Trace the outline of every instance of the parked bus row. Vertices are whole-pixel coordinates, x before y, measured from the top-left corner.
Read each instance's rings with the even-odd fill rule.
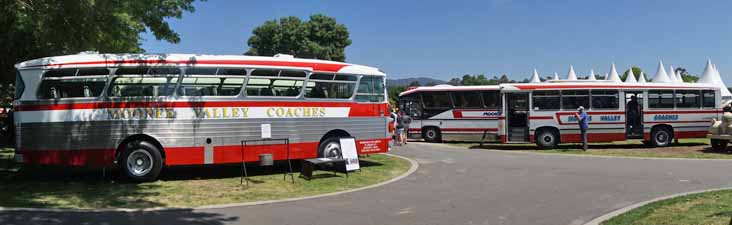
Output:
[[[522,83],[481,86],[461,86],[439,85],[431,87],[417,87],[400,94],[399,106],[411,116],[413,120],[408,135],[431,142],[447,140],[491,141],[503,143],[534,143],[541,148],[552,148],[561,143],[580,142],[579,126],[574,115],[580,106],[585,108],[589,116],[588,138],[590,142],[604,142],[641,139],[655,146],[668,146],[675,139],[705,137],[712,119],[719,119],[722,110],[719,85],[696,83],[644,83],[630,84],[600,81],[571,81],[567,82]]]

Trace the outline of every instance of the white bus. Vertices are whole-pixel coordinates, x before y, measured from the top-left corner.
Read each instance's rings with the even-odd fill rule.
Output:
[[[17,64],[15,112],[14,117],[16,129],[16,160],[26,164],[56,164],[78,166],[106,166],[118,165],[127,176],[139,181],[155,180],[164,166],[236,163],[258,161],[261,154],[272,154],[274,161],[287,159],[286,146],[280,143],[255,145],[243,152],[240,141],[265,138],[288,138],[290,143],[290,159],[325,157],[341,157],[340,137],[355,137],[358,154],[366,154],[387,152],[390,139],[384,73],[376,68],[338,62],[295,58],[285,55],[269,57],[163,54],[80,54],[31,60]]]
[[[413,117],[413,122],[410,126],[410,135],[434,142],[445,140],[494,140],[503,143],[534,143],[543,148],[552,148],[561,143],[580,142],[579,126],[574,116],[579,106],[583,106],[590,117],[588,135],[589,142],[604,142],[634,139],[641,139],[655,146],[666,146],[672,143],[673,139],[704,137],[712,119],[720,117],[722,110],[719,85],[693,83],[638,83],[634,84],[605,82],[569,81],[565,82],[519,83],[488,86],[458,86],[441,85],[430,87],[419,87],[400,93],[400,106]],[[626,106],[634,95],[637,99],[640,111],[635,117],[630,117]]]

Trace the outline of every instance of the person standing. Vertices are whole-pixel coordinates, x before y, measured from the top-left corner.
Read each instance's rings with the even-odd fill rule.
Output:
[[[397,146],[398,146],[402,145],[403,141],[404,125],[404,115],[403,111],[398,111],[397,115],[396,124],[396,130]]]
[[[638,132],[642,132],[642,129],[639,130],[640,124],[640,105],[635,95],[631,95],[631,101],[628,102],[626,108],[627,108],[628,124],[628,129],[632,135],[634,135]]]
[[[403,122],[404,130],[402,133],[402,144],[406,145],[408,141],[408,135],[410,124],[412,120],[410,116],[406,113],[403,111],[401,111],[402,116],[403,118]]]
[[[588,148],[587,132],[588,126],[588,117],[583,106],[578,107],[578,113],[574,114],[577,119],[580,128],[581,134],[582,148],[585,152]]]

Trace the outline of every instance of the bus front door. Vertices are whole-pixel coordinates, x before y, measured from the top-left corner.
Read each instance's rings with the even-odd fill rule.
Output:
[[[626,131],[626,139],[643,139],[643,132],[644,128],[643,123],[643,92],[639,91],[626,91],[624,95],[625,95],[625,115],[626,121],[625,125]]]
[[[507,142],[529,142],[529,131],[528,120],[529,116],[528,97],[529,99],[528,93],[505,93],[506,105],[506,126]]]
[[[419,131],[422,126],[422,112],[421,103],[418,98],[414,98],[413,96],[406,96],[400,99],[399,106],[402,109],[409,115],[411,119],[411,123],[409,125],[409,129],[413,131],[406,130],[408,138],[421,138],[421,134]]]

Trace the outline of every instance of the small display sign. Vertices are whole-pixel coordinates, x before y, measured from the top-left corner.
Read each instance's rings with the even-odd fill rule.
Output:
[[[359,161],[358,156],[355,140],[355,138],[341,138],[340,143],[342,151],[342,155],[343,157],[346,161],[346,169],[347,171],[351,171],[360,169]]]

